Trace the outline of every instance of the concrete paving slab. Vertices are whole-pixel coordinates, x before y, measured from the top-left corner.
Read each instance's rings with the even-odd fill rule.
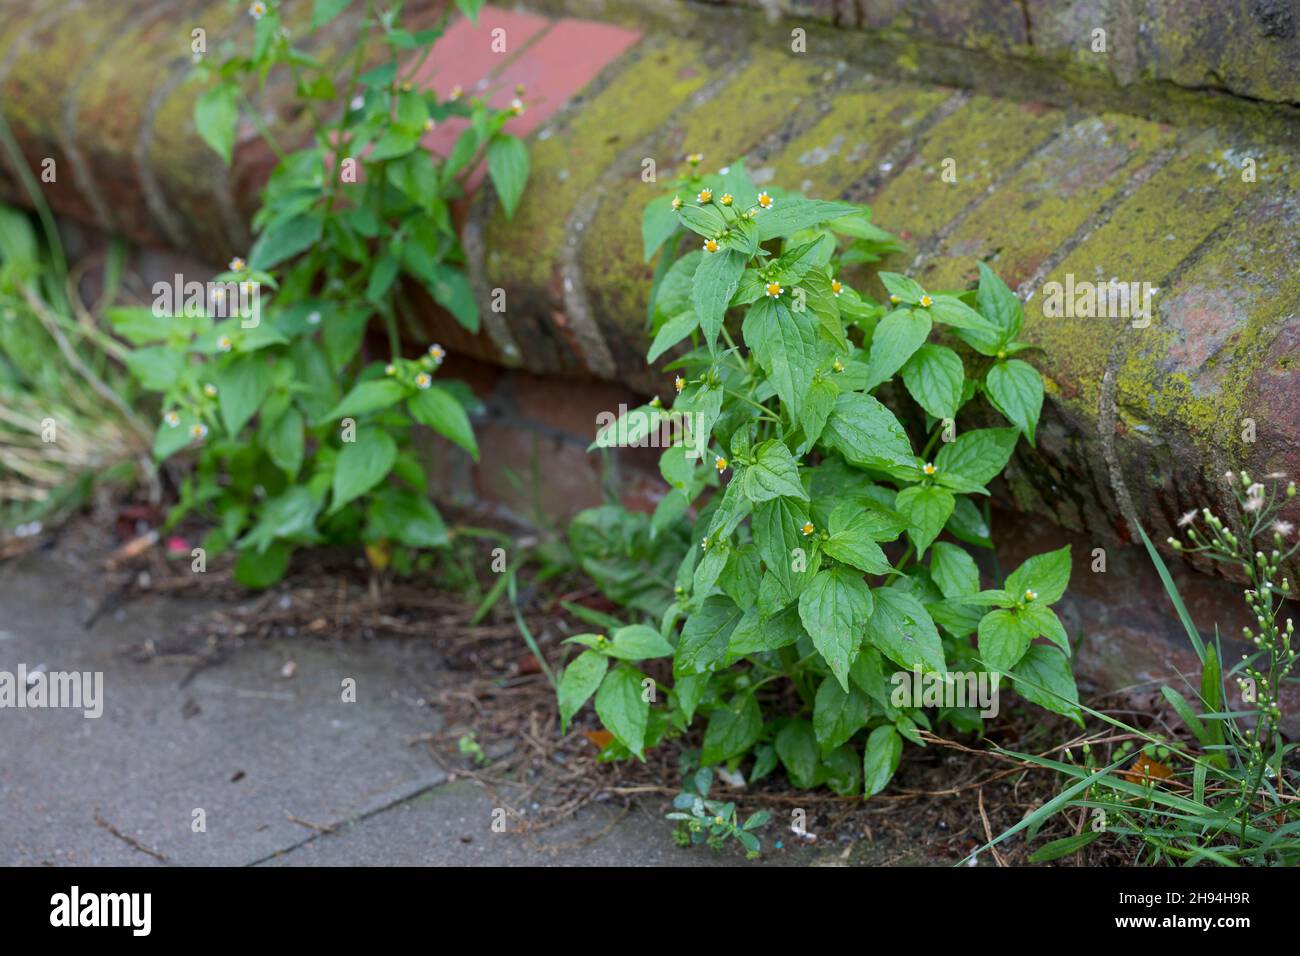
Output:
[[[105,617],[89,632],[81,625],[93,604],[83,569],[47,553],[0,568],[0,672],[44,664],[49,671],[102,671],[104,715],[94,720],[67,709],[0,709],[0,864],[247,864],[296,845],[317,832],[289,817],[328,827],[376,811],[444,781],[447,777],[424,748],[407,740],[437,729],[436,716],[422,701],[439,661],[430,647],[395,641],[311,643],[308,639],[251,644],[184,682],[189,666],[136,662],[120,652],[148,638],[174,640],[191,614],[209,610],[176,600],[134,602]],[[356,680],[356,702],[342,702],[343,679]],[[195,810],[202,810],[207,832],[194,832]],[[287,660],[295,661],[294,677],[285,680],[280,672]],[[128,844],[129,839],[157,853],[157,858]]]

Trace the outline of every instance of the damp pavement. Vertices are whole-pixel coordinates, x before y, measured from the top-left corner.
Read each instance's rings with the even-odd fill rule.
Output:
[[[93,719],[74,709],[0,707],[0,865],[123,865],[127,866],[544,865],[749,865],[738,855],[675,847],[661,801],[630,809],[595,803],[565,822],[532,836],[492,830],[494,801],[478,784],[451,776],[430,754],[427,738],[443,725],[424,697],[452,678],[435,652],[436,641],[281,639],[249,642],[201,667],[195,655],[138,653],[143,644],[183,650],[188,619],[215,606],[190,600],[145,597],[101,614],[90,629],[84,624],[99,604],[95,564],[49,550],[0,565],[0,672],[102,672],[102,715]],[[840,846],[774,851],[761,865],[843,865],[846,856]],[[343,702],[343,681],[355,680],[356,702]]]

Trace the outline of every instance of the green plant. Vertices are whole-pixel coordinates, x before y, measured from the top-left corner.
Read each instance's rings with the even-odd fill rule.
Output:
[[[1234,505],[1222,517],[1207,508],[1182,516],[1188,541],[1169,538],[1171,548],[1233,566],[1248,582],[1242,596],[1253,622],[1241,635],[1250,648],[1226,673],[1237,682],[1244,710],[1232,710],[1224,691],[1221,640],[1207,644],[1196,628],[1166,566],[1144,532],[1141,537],[1202,665],[1198,683],[1185,682],[1194,702],[1174,687],[1162,686],[1163,695],[1194,742],[1170,739],[1149,729],[1135,728],[1104,713],[1088,712],[1126,735],[1103,765],[1086,743],[1082,766],[1019,754],[1014,755],[1069,776],[1074,783],[1016,827],[997,837],[997,843],[1026,826],[1031,838],[1051,815],[1076,810],[1088,823],[1087,831],[1045,845],[1035,854],[1038,862],[1069,855],[1105,836],[1136,850],[1135,861],[1142,864],[1295,865],[1300,862],[1300,776],[1282,732],[1282,687],[1291,682],[1296,658],[1294,621],[1281,616],[1294,591],[1282,568],[1300,551],[1293,524],[1280,518],[1280,510],[1297,495],[1295,482],[1267,487],[1244,473],[1224,475]],[[1142,750],[1135,762],[1130,760],[1135,742]]]
[[[708,795],[712,786],[713,774],[711,770],[704,768],[684,776],[682,789],[673,800],[674,811],[667,814],[666,819],[677,821],[674,838],[678,845],[684,847],[706,843],[715,852],[722,852],[728,839],[735,839],[744,849],[749,859],[759,857],[761,845],[754,832],[770,822],[771,814],[766,811],[757,811],[742,823],[738,821],[736,803],[709,799]]]
[[[186,300],[112,311],[116,332],[135,346],[125,361],[145,388],[162,394],[164,414],[153,447],[158,460],[198,447],[196,469],[183,480],[171,523],[196,510],[214,521],[206,549],[237,548],[236,578],[248,586],[267,586],[283,575],[294,547],[308,543],[366,544],[373,563],[409,568],[414,549],[443,547],[450,536],[427,496],[425,468],[409,444],[412,423],[428,426],[477,458],[477,447],[466,410],[473,400],[461,382],[434,383],[445,352],[435,343],[417,360],[402,356],[398,316],[411,317],[401,276],[421,286],[468,330],[477,331],[480,317],[449,206],[482,158],[507,215],[518,202],[529,168],[524,144],[502,128],[524,105],[517,98],[507,110],[413,88],[412,79],[447,22],[414,33],[403,28],[398,3],[381,9],[368,0],[351,46],[323,62],[284,29],[279,4],[257,2],[248,11],[256,20],[252,52],[224,48],[219,62],[200,61],[196,72],[209,85],[194,109],[198,133],[229,163],[240,115],[249,117],[278,158],[253,220],[258,237],[246,260],[236,258],[195,301]],[[312,136],[300,149],[284,150],[245,91],[279,69],[288,73]],[[420,138],[438,124],[461,119],[467,123],[447,158],[431,155]],[[347,0],[316,0],[306,37],[326,26],[348,6]],[[364,340],[375,319],[387,330],[389,356],[375,361]],[[458,7],[473,16],[481,2],[459,0]]]
[[[27,214],[0,205],[0,528],[32,531],[64,516],[86,502],[97,479],[131,479],[146,470],[149,428],[130,410],[131,384],[116,361],[122,354],[121,346],[100,330],[101,306],[115,294],[125,254],[121,243],[111,244],[103,268],[105,292],[97,304],[81,301],[75,279],[69,276],[58,235],[39,187],[22,164],[22,154],[0,118],[0,143],[7,149],[40,215],[44,235],[38,232]]]
[[[566,667],[557,690],[564,723],[594,694],[596,714],[614,737],[604,756],[638,755],[705,715],[702,763],[735,766],[752,753],[751,781],[782,765],[796,786],[875,795],[893,776],[905,739],[922,746],[932,716],[972,732],[982,725],[975,706],[911,700],[892,669],[942,676],[953,671],[998,684],[997,670],[1032,675],[1025,698],[1080,720],[1065,630],[1050,607],[1065,592],[1070,570],[1069,548],[1031,558],[995,590],[983,590],[972,555],[939,535],[990,548],[988,517],[972,501],[1003,468],[1021,435],[1032,443],[1042,401],[1042,381],[1034,368],[1016,357],[1023,314],[1017,297],[983,264],[977,291],[932,294],[903,274],[878,273],[891,302],[881,305],[849,284],[841,269],[873,262],[897,246],[861,206],[757,189],[738,162],[716,175],[700,175],[697,156],[669,195],[650,203],[644,221],[646,258],[663,249],[652,301],[650,362],[689,339],[690,348],[667,366],[678,372],[671,412],[657,398],[599,431],[595,447],[644,443],[676,432],[659,465],[671,489],[651,517],[610,505],[580,514],[570,532],[579,563],[613,599],[658,624],[614,622],[609,632],[568,638],[586,649]],[[957,431],[956,418],[980,394],[1013,425]],[[900,378],[892,398],[923,430],[920,455],[899,418],[871,394]],[[671,658],[673,683],[666,705],[639,663]],[[682,238],[691,236],[704,247],[671,259]],[[936,324],[953,333],[949,345],[929,341]]]

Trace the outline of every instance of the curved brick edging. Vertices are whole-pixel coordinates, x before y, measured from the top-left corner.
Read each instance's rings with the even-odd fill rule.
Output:
[[[1020,453],[1007,473],[1016,504],[1103,539],[1128,538],[1136,516],[1161,540],[1179,513],[1220,493],[1213,477],[1227,466],[1300,472],[1300,414],[1297,410],[1300,282],[1300,127],[1295,110],[1137,84],[1123,92],[1096,89],[1074,72],[1054,87],[1044,70],[1010,55],[990,59],[979,42],[959,43],[961,19],[919,22],[935,36],[919,39],[894,26],[877,36],[807,22],[808,54],[791,52],[788,22],[771,23],[754,12],[661,0],[632,6],[621,0],[537,0],[531,11],[486,9],[480,30],[456,23],[419,79],[442,90],[485,82],[506,100],[517,80],[529,85],[529,109],[513,128],[530,136],[534,174],[513,222],[505,222],[482,189],[468,211],[465,239],[486,332],[475,338],[432,317],[436,332],[452,350],[541,373],[604,378],[653,394],[667,379],[644,368],[644,313],[651,271],[641,260],[640,211],[659,187],[641,182],[641,159],[650,157],[665,175],[690,151],[705,150],[709,166],[744,156],[757,175],[807,192],[870,202],[880,223],[904,236],[912,248],[887,266],[912,271],[928,287],[965,287],[980,259],[990,262],[1028,301],[1025,337],[1045,349],[1035,359],[1048,377],[1049,397],[1037,450]],[[246,217],[272,161],[247,130],[228,172],[192,131],[193,85],[182,83],[191,23],[205,22],[211,42],[248,30],[247,18],[220,0],[187,0],[180,15],[165,14],[155,0],[125,0],[108,19],[88,2],[61,0],[41,11],[1,0],[0,91],[30,165],[53,155],[62,173],[46,194],[58,211],[143,239],[180,244],[215,264],[246,247]],[[1121,320],[1044,318],[1042,286],[1069,276],[1091,279],[1120,276],[1159,287],[1155,320],[1140,331]],[[485,49],[494,24],[513,37],[504,57]],[[598,11],[617,25],[564,17],[565,11]],[[496,288],[507,293],[506,314],[489,309]],[[1240,166],[1247,158],[1257,163],[1255,182],[1243,182]],[[456,131],[440,128],[431,143],[446,149]],[[311,8],[302,0],[291,5],[290,27]],[[1255,442],[1242,443],[1243,418],[1254,420]],[[939,175],[948,158],[957,163],[955,183]],[[1029,0],[1030,24],[1050,0]],[[267,106],[284,102],[284,88],[271,89]],[[119,64],[148,62],[152,71],[124,70]],[[893,6],[913,12],[939,8],[914,3]],[[87,48],[100,51],[98,59],[75,60]]]

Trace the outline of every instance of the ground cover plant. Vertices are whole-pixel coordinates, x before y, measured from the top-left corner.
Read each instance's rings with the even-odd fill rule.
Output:
[[[308,31],[290,35],[275,3],[254,2],[248,12],[256,20],[252,50],[226,49],[195,67],[205,87],[193,114],[198,133],[229,163],[241,115],[252,121],[278,158],[253,221],[259,236],[247,256],[234,259],[206,297],[111,311],[115,331],[134,346],[124,361],[142,385],[163,398],[153,451],[158,459],[193,455],[197,467],[183,479],[170,523],[196,512],[215,525],[203,543],[208,555],[231,547],[239,553],[235,574],[242,584],[263,588],[282,577],[294,548],[313,543],[364,544],[373,565],[403,570],[449,540],[444,521],[427,496],[425,467],[409,443],[413,424],[428,426],[477,458],[477,447],[466,410],[473,398],[460,383],[435,381],[446,351],[435,342],[416,360],[402,354],[401,319],[410,312],[404,280],[421,287],[468,330],[478,329],[479,314],[450,208],[470,172],[483,160],[508,215],[519,201],[529,167],[524,143],[502,131],[507,119],[525,108],[518,98],[505,110],[456,94],[444,99],[411,83],[452,11],[428,30],[406,30],[399,6],[369,3],[350,46],[327,57],[316,57],[312,37],[342,12],[347,0],[316,0]],[[301,148],[284,149],[261,119],[253,99],[278,70],[289,74],[312,135]],[[420,139],[440,123],[466,122],[448,157],[431,155]],[[378,359],[366,345],[366,333],[376,323],[387,332],[388,355]],[[482,4],[466,0],[457,6],[472,16]]]
[[[1283,691],[1290,684],[1297,656],[1294,619],[1283,616],[1295,590],[1284,569],[1300,550],[1293,525],[1279,514],[1296,496],[1296,484],[1277,474],[1258,481],[1245,472],[1224,474],[1231,506],[1219,513],[1206,508],[1183,515],[1186,540],[1169,538],[1171,548],[1229,566],[1244,578],[1243,600],[1254,622],[1240,634],[1250,650],[1235,662],[1226,662],[1220,634],[1208,642],[1201,636],[1158,552],[1143,538],[1201,666],[1178,687],[1163,685],[1162,694],[1186,730],[1182,738],[1131,725],[1102,712],[1088,711],[1125,739],[1112,749],[1087,747],[1079,760],[1058,761],[1021,753],[1015,756],[1063,774],[1071,782],[1060,794],[993,842],[1027,828],[1030,836],[1052,815],[1067,814],[1078,820],[1077,834],[1041,846],[1036,861],[1070,857],[1097,840],[1109,839],[1126,848],[1139,864],[1296,865],[1300,860],[1300,773],[1293,758],[1297,744],[1287,742],[1282,731]],[[1237,685],[1241,709],[1234,708],[1224,680]]]
[[[879,304],[846,276],[898,247],[864,207],[755,187],[739,163],[705,176],[693,156],[684,175],[645,210],[645,259],[661,254],[651,306],[651,363],[677,346],[672,407],[656,398],[599,432],[595,446],[634,443],[669,432],[680,438],[661,453],[660,468],[671,489],[652,516],[608,505],[578,515],[569,533],[581,565],[627,614],[614,620],[592,617],[602,631],[568,638],[579,650],[557,682],[561,720],[570,721],[589,699],[610,736],[606,757],[633,757],[703,721],[701,764],[754,782],[782,766],[794,786],[872,796],[888,785],[907,740],[919,746],[937,721],[974,733],[982,724],[974,699],[953,704],[957,691],[1011,673],[1023,698],[1080,720],[1066,632],[1051,607],[1069,584],[1069,548],[1032,557],[993,588],[984,588],[968,547],[991,547],[988,515],[978,504],[1020,440],[1033,442],[1043,396],[1040,375],[1020,355],[1021,302],[991,270],[981,264],[977,290],[933,293],[902,274],[879,272],[889,301]],[[642,668],[665,672],[659,660],[672,662],[668,692]],[[924,678],[935,694],[922,697],[905,690]],[[679,813],[696,805],[689,782]],[[894,410],[875,397],[888,386]],[[996,414],[1005,426],[979,425]]]

